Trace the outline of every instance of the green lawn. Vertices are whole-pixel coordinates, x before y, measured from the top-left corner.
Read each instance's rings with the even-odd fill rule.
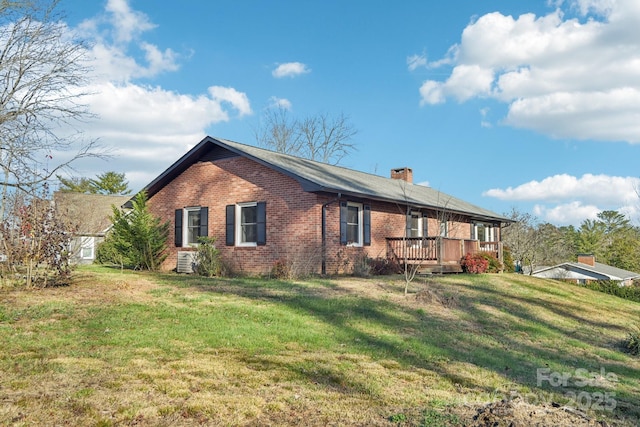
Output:
[[[468,425],[479,407],[509,396],[529,405],[560,405],[585,411],[589,417],[635,426],[640,415],[640,360],[621,351],[631,325],[640,321],[640,304],[571,285],[516,275],[456,275],[415,280],[405,298],[400,277],[318,279],[291,282],[257,279],[207,279],[189,275],[136,273],[93,267],[79,270],[72,286],[48,289],[0,289],[0,425],[344,425]]]

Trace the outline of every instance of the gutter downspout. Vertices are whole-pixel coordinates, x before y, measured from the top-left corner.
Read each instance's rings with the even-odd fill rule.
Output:
[[[326,276],[326,233],[327,229],[326,222],[326,208],[335,202],[339,201],[341,197],[341,193],[338,193],[337,198],[329,201],[322,205],[321,237],[321,274]]]

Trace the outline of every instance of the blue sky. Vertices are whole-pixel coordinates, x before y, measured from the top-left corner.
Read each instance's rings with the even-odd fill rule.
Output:
[[[86,103],[99,118],[83,125],[88,136],[98,138],[114,155],[107,161],[90,160],[77,163],[74,175],[91,177],[105,171],[125,172],[133,190],[139,190],[206,135],[256,145],[254,132],[265,109],[282,104],[297,118],[324,113],[334,116],[344,113],[358,132],[353,141],[358,149],[342,161],[343,166],[387,176],[391,168],[412,167],[415,181],[503,214],[515,208],[557,225],[578,224],[605,209],[621,210],[637,222],[640,216],[638,160],[640,153],[640,5],[636,0],[420,1],[247,1],[184,0],[179,3],[154,0],[61,0],[68,27],[92,43],[90,55],[95,73]]]

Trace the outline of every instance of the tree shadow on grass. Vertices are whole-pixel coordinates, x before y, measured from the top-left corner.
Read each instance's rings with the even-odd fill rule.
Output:
[[[273,281],[219,280],[207,281],[172,276],[168,283],[179,283],[201,292],[230,295],[276,303],[331,327],[336,336],[331,345],[344,348],[326,348],[327,351],[359,352],[377,360],[392,360],[404,366],[435,372],[453,385],[466,387],[477,393],[492,395],[497,390],[466,372],[460,371],[460,365],[470,364],[493,372],[509,383],[541,392],[616,392],[617,405],[614,415],[640,417],[640,400],[638,392],[639,365],[624,356],[606,359],[602,355],[615,351],[617,343],[611,336],[621,332],[619,326],[601,319],[597,320],[578,314],[562,303],[560,295],[549,296],[547,301],[535,296],[513,295],[489,285],[462,282],[446,285],[459,291],[455,310],[459,321],[430,312],[428,304],[418,309],[386,300],[360,295],[354,291],[337,291],[334,284],[315,283],[310,287],[304,284]],[[369,385],[327,365],[319,369],[302,369],[299,361],[272,358],[253,355],[247,362],[268,365],[274,364],[312,383],[318,383],[347,392],[361,392],[368,389]],[[553,387],[548,380],[538,386],[538,369],[548,369],[552,372],[575,374],[578,368],[594,373],[603,370],[616,374],[625,386],[611,389],[578,386],[573,378],[566,388]],[[602,335],[574,334],[581,327],[600,330]]]

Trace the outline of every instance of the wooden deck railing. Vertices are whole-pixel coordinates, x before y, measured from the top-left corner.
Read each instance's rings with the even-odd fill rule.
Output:
[[[387,247],[387,257],[396,259],[401,262],[404,260],[411,261],[424,261],[422,260],[434,261],[438,261],[438,250],[437,245],[438,241],[437,237],[412,238],[394,237],[386,237]]]
[[[477,240],[448,238],[444,237],[387,237],[387,257],[395,260],[402,264],[406,261],[412,263],[420,262],[437,263],[459,263],[464,256],[469,253],[473,254],[482,251],[493,253],[500,260],[502,260],[502,242],[481,242]]]

